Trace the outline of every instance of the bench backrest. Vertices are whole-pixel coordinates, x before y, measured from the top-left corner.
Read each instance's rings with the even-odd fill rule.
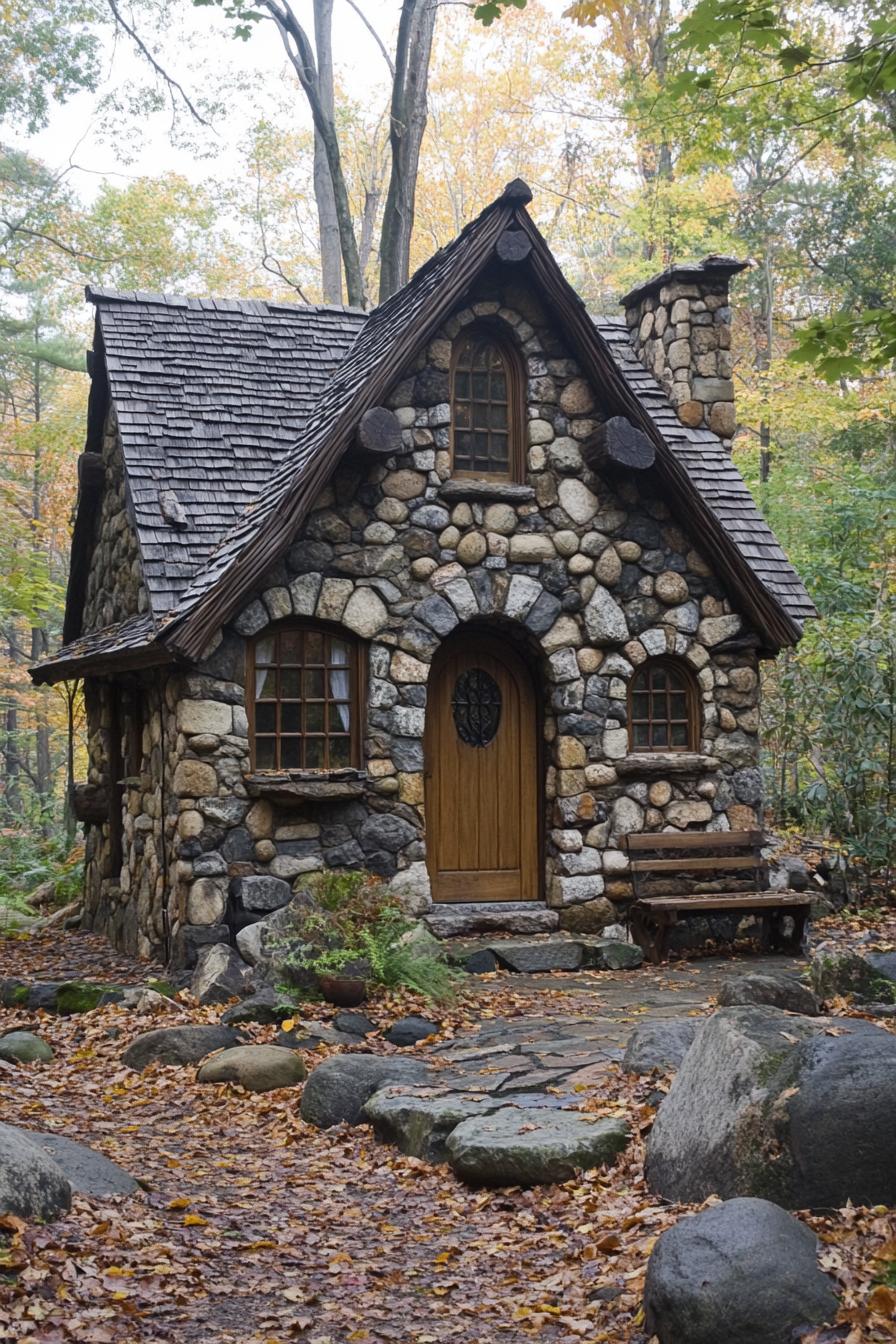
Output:
[[[723,880],[723,875],[731,874],[739,881],[748,878],[757,891],[767,885],[767,867],[761,852],[764,837],[760,830],[731,832],[630,833],[626,839],[635,897],[647,895],[646,886],[652,882],[655,893],[659,882],[668,887],[680,887],[686,878],[693,895],[706,894],[710,884]],[[731,876],[725,880],[731,886]]]

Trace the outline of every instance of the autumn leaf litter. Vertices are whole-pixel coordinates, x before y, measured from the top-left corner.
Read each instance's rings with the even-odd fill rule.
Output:
[[[185,996],[166,1009],[137,1015],[114,1005],[68,1019],[4,1009],[0,1029],[36,1027],[57,1053],[52,1063],[6,1067],[0,1076],[5,1122],[86,1141],[138,1177],[145,1191],[129,1198],[74,1198],[71,1214],[45,1227],[1,1218],[0,1339],[47,1344],[350,1344],[560,1340],[602,1344],[645,1344],[641,1300],[647,1260],[657,1236],[687,1210],[655,1201],[643,1181],[643,1146],[663,1080],[629,1078],[613,1065],[600,1087],[580,1092],[581,1110],[628,1117],[636,1138],[611,1170],[587,1173],[561,1186],[478,1192],[461,1185],[446,1167],[435,1168],[377,1143],[366,1126],[318,1132],[299,1118],[300,1088],[255,1095],[230,1086],[199,1086],[192,1068],[157,1067],[136,1074],[119,1062],[124,1047],[139,1033],[162,1025],[218,1021],[221,1009],[197,1007]],[[836,1328],[807,1336],[805,1344],[896,1340],[896,1219],[891,1211],[847,1208],[829,1216],[806,1217],[822,1242],[822,1265],[834,1276],[843,1304]],[[474,989],[445,1014],[441,1037],[465,1034],[487,1018],[582,1013],[582,997],[566,992],[517,993],[508,981]],[[57,940],[42,948],[39,940],[0,946],[2,974],[48,978],[72,973]],[[81,935],[77,941],[80,974],[121,981],[145,978],[147,972]],[[382,997],[367,1007],[379,1026],[430,1006],[407,994]],[[275,1027],[242,1027],[248,1040],[271,1040]],[[303,1055],[309,1068],[334,1050],[322,1046]],[[374,1036],[357,1049],[394,1050]]]

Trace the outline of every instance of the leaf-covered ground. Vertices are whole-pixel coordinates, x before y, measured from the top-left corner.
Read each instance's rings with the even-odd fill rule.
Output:
[[[640,1136],[616,1167],[549,1190],[477,1192],[461,1186],[446,1168],[434,1169],[377,1144],[365,1128],[317,1132],[299,1120],[299,1088],[260,1095],[195,1084],[192,1069],[155,1068],[139,1076],[120,1065],[121,1051],[138,1032],[175,1021],[215,1021],[220,1012],[185,1003],[142,1018],[115,1006],[68,1019],[3,1012],[0,1030],[35,1025],[57,1052],[49,1065],[4,1066],[0,1079],[3,1121],[87,1141],[142,1179],[147,1192],[127,1200],[77,1198],[70,1216],[43,1228],[0,1219],[7,1244],[0,1305],[0,1339],[41,1344],[293,1344],[350,1344],[557,1340],[645,1344],[639,1306],[646,1262],[655,1238],[683,1209],[656,1203],[642,1182],[643,1139],[654,1113],[646,1101],[654,1085],[613,1072],[599,1093],[582,1093],[584,1108],[628,1114]],[[844,1300],[840,1326],[818,1340],[881,1341],[896,1339],[896,1219],[885,1210],[849,1210],[809,1220],[822,1238],[824,1264],[837,1278]],[[0,944],[0,975],[141,979],[147,969],[109,953],[99,939],[74,936]],[[510,976],[478,987],[446,1017],[445,1031],[459,1033],[482,1016],[600,1013],[601,991],[612,978],[595,976],[589,988],[519,992]],[[420,1002],[405,998],[375,1002],[371,1015],[384,1024]],[[638,1017],[637,986],[662,986],[662,972],[628,973],[633,1015]],[[270,1039],[273,1027],[247,1029],[254,1039]]]

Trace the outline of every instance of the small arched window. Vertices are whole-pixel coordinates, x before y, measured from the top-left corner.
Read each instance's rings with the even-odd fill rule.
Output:
[[[630,747],[632,751],[695,751],[698,744],[698,722],[696,689],[690,671],[682,664],[670,659],[654,659],[637,668],[629,684],[628,706]]]
[[[476,327],[459,336],[453,351],[451,396],[452,404],[453,472],[457,476],[512,480],[520,478],[522,461],[521,433],[523,418],[520,404],[522,380],[517,357],[496,332],[487,327]]]
[[[249,661],[249,708],[252,767],[256,771],[330,770],[360,765],[361,728],[359,706],[360,646],[347,631],[317,625],[292,623],[272,628],[252,642]]]

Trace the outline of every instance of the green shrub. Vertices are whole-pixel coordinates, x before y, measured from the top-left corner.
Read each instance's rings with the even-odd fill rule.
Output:
[[[353,975],[390,988],[405,986],[437,1001],[450,997],[462,975],[431,952],[424,952],[406,940],[416,923],[408,918],[380,878],[362,871],[334,872],[320,873],[310,880],[307,888],[314,904],[309,908],[295,906],[291,929],[286,930],[276,944],[285,967],[298,976]]]
[[[5,828],[0,831],[0,908],[33,915],[37,912],[27,899],[36,889],[46,883],[53,882],[55,889],[50,904],[57,907],[68,904],[79,897],[83,888],[83,852],[82,848],[68,849],[64,835],[54,834],[48,837],[16,828]]]

